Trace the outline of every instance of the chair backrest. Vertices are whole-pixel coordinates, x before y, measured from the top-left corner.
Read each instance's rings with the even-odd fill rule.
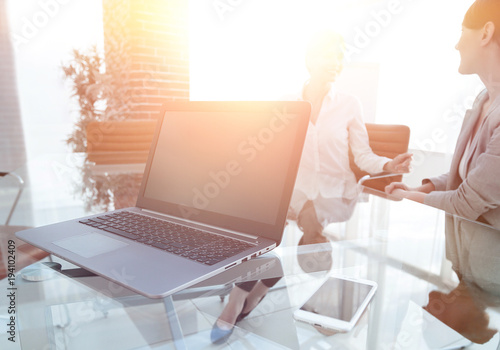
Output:
[[[15,210],[23,190],[25,182],[21,176],[13,172],[0,172],[0,178],[8,175],[17,181],[17,192],[13,200],[4,226],[0,224],[0,280],[5,278],[12,270],[13,263],[8,257],[13,254],[7,252],[14,250],[16,250],[15,259],[15,268],[19,270],[39,260],[49,256],[49,253],[42,250],[20,240],[15,235],[15,233],[22,230],[30,228],[25,226],[9,226],[9,222]],[[0,202],[7,204],[7,198],[1,198]],[[1,188],[0,193],[9,193],[10,191],[4,191]],[[7,197],[11,197],[9,194]]]
[[[87,151],[89,160],[98,164],[119,164],[146,163],[151,144],[156,126],[156,120],[128,120],[122,121],[90,122],[87,127]]]
[[[410,133],[409,127],[405,125],[390,125],[365,123],[368,134],[370,147],[375,154],[387,157],[392,159],[399,154],[407,152],[409,143]],[[364,181],[363,185],[377,190],[384,191],[385,186],[395,181],[402,181],[402,174],[389,177]],[[351,151],[349,151],[350,165],[351,169],[355,175],[357,181],[369,173],[363,171],[355,164],[353,155]]]

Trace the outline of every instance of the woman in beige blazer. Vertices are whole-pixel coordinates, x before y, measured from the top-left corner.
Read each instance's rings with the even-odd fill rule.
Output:
[[[438,177],[423,180],[422,185],[416,188],[410,188],[402,183],[393,183],[386,187],[386,192],[401,198],[407,198],[439,208],[449,213],[473,220],[478,220],[500,229],[500,0],[477,0],[471,5],[464,18],[461,37],[456,46],[461,58],[459,69],[460,74],[477,74],[487,88],[479,94],[472,107],[466,113],[453,157],[450,171]]]

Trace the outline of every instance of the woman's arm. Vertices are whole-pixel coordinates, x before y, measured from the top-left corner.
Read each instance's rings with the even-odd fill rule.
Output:
[[[420,203],[424,203],[425,198],[427,194],[435,190],[435,187],[433,183],[429,181],[420,186],[416,188],[410,188],[403,183],[397,182],[392,183],[385,188],[385,192],[394,196],[398,198],[404,198],[412,200]]]
[[[349,133],[349,144],[353,154],[356,165],[363,170],[371,174],[383,172],[387,172],[399,174],[408,173],[410,170],[410,165],[413,155],[410,153],[405,153],[397,155],[394,159],[392,159],[375,154],[369,144],[369,139],[365,124],[362,115],[362,109],[358,100],[354,99],[352,106],[352,120],[350,121],[348,129]]]
[[[404,198],[412,200],[420,203],[424,203],[425,199],[426,193],[415,191],[407,191],[399,189],[395,189],[391,194],[399,198]]]
[[[500,123],[498,123],[499,117],[493,114],[489,118],[489,124],[484,124],[480,131],[478,143],[484,151],[471,163],[466,177],[456,189],[441,192],[431,193],[425,200],[425,204],[439,208],[449,213],[458,215],[468,219],[475,220],[480,216],[487,212],[500,206],[500,188],[499,184],[500,174]]]
[[[348,140],[350,148],[353,154],[356,165],[362,170],[372,174],[380,173],[384,171],[384,166],[392,160],[386,157],[382,157],[374,154],[369,144],[369,139],[365,124],[363,120],[361,104],[357,98],[350,96],[351,98],[349,111],[351,115],[351,118],[348,125]]]

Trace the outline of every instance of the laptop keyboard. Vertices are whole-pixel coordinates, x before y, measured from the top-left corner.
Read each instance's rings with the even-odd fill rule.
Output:
[[[78,221],[83,224],[128,238],[147,245],[152,246],[188,259],[202,263],[206,265],[213,265],[227,258],[235,255],[253,246],[252,244],[199,230],[185,226],[165,221],[126,211],[123,211]]]

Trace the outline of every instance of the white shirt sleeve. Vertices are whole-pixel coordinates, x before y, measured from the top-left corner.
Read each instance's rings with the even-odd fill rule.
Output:
[[[358,108],[353,111],[354,115],[349,124],[349,143],[354,156],[355,163],[363,170],[371,174],[379,173],[383,171],[383,167],[387,162],[392,160],[390,158],[379,156],[373,153],[372,149],[370,148],[368,135],[362,116],[362,109],[359,101],[356,101]]]

